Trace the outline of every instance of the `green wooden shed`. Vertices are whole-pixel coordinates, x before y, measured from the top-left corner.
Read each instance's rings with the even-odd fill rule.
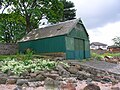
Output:
[[[73,19],[75,20],[71,20],[64,22],[63,22],[53,25],[42,28],[35,29],[30,32],[18,42],[19,46],[19,50],[21,53],[25,52],[25,50],[29,48],[35,51],[36,54],[44,53],[64,53],[65,57],[65,59],[85,59],[90,57],[90,49],[89,36],[81,20],[82,19]]]

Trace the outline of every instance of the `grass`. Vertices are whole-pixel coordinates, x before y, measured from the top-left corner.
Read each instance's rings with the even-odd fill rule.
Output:
[[[9,58],[13,58],[17,56],[15,55],[0,55],[0,61],[5,59],[9,57]]]
[[[99,54],[91,52],[91,58],[94,59],[100,60],[104,58],[105,56],[116,57],[120,57],[120,53],[109,53]]]
[[[49,59],[50,57],[42,55],[33,55],[31,56],[23,54],[18,54],[20,55],[0,55],[0,61],[5,60],[7,58],[12,58],[10,59],[15,58],[21,59],[32,58],[42,58]]]

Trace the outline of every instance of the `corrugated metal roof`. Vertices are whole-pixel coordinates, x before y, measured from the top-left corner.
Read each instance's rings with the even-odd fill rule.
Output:
[[[70,32],[75,26],[79,21],[81,19],[73,19],[75,20],[71,20],[64,22],[63,22],[50,26],[49,26],[42,28],[34,29],[26,35],[26,36],[22,38],[19,42],[23,42],[26,41],[39,39],[44,38],[57,36],[62,35],[64,35]]]

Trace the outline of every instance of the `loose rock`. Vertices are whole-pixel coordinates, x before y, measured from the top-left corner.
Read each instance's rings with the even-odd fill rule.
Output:
[[[8,77],[0,77],[0,84],[6,84],[7,78]]]
[[[75,86],[76,88],[76,86],[73,82],[72,80],[68,80],[66,83],[62,83],[61,86],[61,90],[76,90]]]
[[[120,88],[118,87],[111,87],[111,90],[120,90]]]
[[[28,85],[31,87],[36,87],[43,86],[43,83],[41,81],[38,81],[34,82],[28,82]]]
[[[26,84],[28,85],[28,80],[24,79],[18,79],[16,84],[19,86],[23,86],[21,85]]]
[[[36,79],[39,81],[44,81],[45,80],[45,76],[44,76],[40,74],[36,76]]]
[[[16,81],[18,80],[14,79],[7,79],[7,82],[5,83],[10,84],[16,84]]]
[[[30,75],[32,78],[37,76],[37,74],[35,73],[30,73]]]
[[[45,76],[51,78],[55,80],[58,76],[59,78],[59,74],[51,74],[47,73],[49,74],[45,74]]]
[[[61,66],[59,64],[56,68],[58,71],[59,75],[63,76],[64,77],[69,77],[70,75],[70,73]]]
[[[44,83],[46,90],[54,90],[52,89],[56,90],[60,90],[59,89],[60,82],[51,78],[46,78]]]
[[[80,80],[83,80],[91,77],[91,74],[88,73],[84,71],[78,71],[77,73],[78,77],[76,77]]]
[[[83,90],[100,90],[100,87],[94,84],[90,84],[86,86]]]
[[[75,74],[79,71],[78,70],[76,67],[72,66],[70,67],[69,67],[68,71],[73,74]]]

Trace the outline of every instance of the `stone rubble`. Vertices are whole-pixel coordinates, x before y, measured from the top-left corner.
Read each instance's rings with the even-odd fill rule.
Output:
[[[73,65],[75,64],[70,63],[70,67],[66,67],[62,65],[58,65],[54,70],[49,70],[41,71],[33,73],[28,73],[27,71],[26,75],[24,72],[19,78],[19,76],[3,74],[4,73],[0,73],[0,84],[15,84],[18,86],[13,90],[24,90],[26,86],[27,87],[31,87],[36,88],[34,87],[39,87],[41,86],[46,88],[46,90],[53,90],[54,87],[54,90],[76,90],[77,85],[78,81],[81,81],[86,80],[86,84],[88,84],[88,87],[95,87],[99,89],[95,89],[96,90],[100,90],[97,86],[94,86],[92,82],[95,81],[97,81],[104,84],[109,83],[116,85],[118,82],[119,84],[120,79],[119,79],[115,77],[117,75],[115,74],[111,74],[111,73],[100,70],[99,70],[89,67],[84,66],[77,64]],[[112,90],[119,90],[118,87],[112,87]],[[89,90],[85,88],[84,90]],[[94,89],[88,89],[90,90],[94,90]],[[118,76],[119,78],[120,78],[120,76]]]

